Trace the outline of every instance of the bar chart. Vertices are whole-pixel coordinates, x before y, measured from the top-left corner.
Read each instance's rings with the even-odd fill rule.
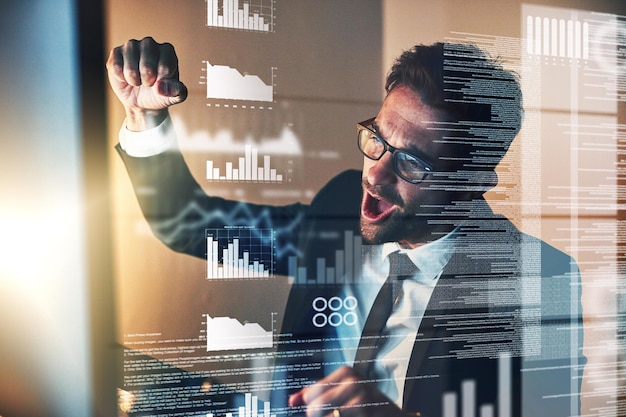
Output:
[[[274,20],[274,0],[207,0],[207,26],[212,27],[264,32],[273,32]]]
[[[484,404],[480,405],[477,415],[476,392],[476,382],[473,380],[466,380],[462,382],[461,389],[461,402],[460,407],[461,413],[461,417],[512,417],[512,388],[511,384],[512,372],[512,363],[510,354],[502,353],[498,359],[498,404],[497,411],[493,404]],[[458,417],[457,411],[458,407],[458,393],[454,392],[448,392],[443,395],[442,402],[443,417]]]
[[[204,70],[205,74],[204,79],[206,86],[206,98],[213,99],[241,100],[271,102],[273,101],[273,84],[275,68],[270,68],[271,80],[269,83],[265,83],[258,75],[243,73],[236,69],[225,65],[213,65],[208,61],[204,61],[205,65]]]
[[[238,408],[238,412],[235,416],[233,413],[226,413],[224,417],[276,417],[275,414],[271,414],[271,405],[269,401],[264,401],[260,402],[258,397],[249,393],[245,393],[245,405]],[[205,417],[219,417],[221,416],[216,416],[212,413],[207,413]],[[259,408],[259,402],[261,406]]]
[[[526,48],[528,54],[564,58],[589,59],[589,36],[590,30],[588,22],[581,22],[577,20],[552,18],[536,16],[526,16],[527,43]]]
[[[243,228],[206,229],[207,253],[207,279],[256,278],[266,278],[273,275],[274,251],[274,231],[270,229]]]
[[[276,169],[271,167],[271,159],[270,155],[262,155],[263,163],[259,166],[259,161],[258,148],[249,145],[245,145],[243,157],[239,157],[236,165],[233,161],[225,163],[225,171],[223,174],[219,167],[215,167],[214,161],[210,160],[206,161],[206,179],[210,181],[241,181],[264,182],[283,182],[283,174],[278,174]]]
[[[334,266],[330,266],[330,262],[325,258],[317,258],[316,263],[316,269],[314,273],[310,275],[307,267],[298,265],[296,256],[288,257],[288,268],[289,276],[294,277],[294,282],[298,284],[336,284],[351,283],[360,276],[362,265],[362,239],[360,235],[355,235],[353,231],[344,231],[344,249],[335,251]]]
[[[259,323],[241,322],[235,318],[227,317],[211,317],[207,315],[206,319],[207,337],[207,351],[216,351],[246,349],[272,348],[273,344],[273,329],[265,330]]]

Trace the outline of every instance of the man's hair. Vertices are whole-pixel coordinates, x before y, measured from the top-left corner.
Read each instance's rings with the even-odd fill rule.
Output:
[[[443,110],[448,117],[446,125],[446,139],[458,146],[462,166],[468,170],[493,170],[504,155],[520,129],[523,116],[522,95],[518,78],[515,73],[504,69],[502,65],[479,48],[470,44],[436,43],[432,45],[417,45],[401,54],[396,60],[387,76],[385,88],[388,95],[397,86],[407,86],[418,94],[424,103],[438,110]]]

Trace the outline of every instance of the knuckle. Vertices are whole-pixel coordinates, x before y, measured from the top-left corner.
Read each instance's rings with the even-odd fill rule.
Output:
[[[154,68],[154,67],[151,63],[147,62],[143,62],[140,66],[140,73],[145,77],[151,77],[155,75]]]
[[[130,82],[138,84],[139,82],[140,84],[140,75],[136,69],[132,68],[125,68],[124,71],[124,75],[126,79]]]
[[[138,40],[134,39],[128,39],[130,40],[126,41],[122,47],[125,50],[133,49],[136,48],[136,47],[139,42]]]
[[[167,78],[172,75],[173,72],[172,71],[169,66],[162,64],[161,63],[158,67],[158,74],[163,77],[166,78]]]

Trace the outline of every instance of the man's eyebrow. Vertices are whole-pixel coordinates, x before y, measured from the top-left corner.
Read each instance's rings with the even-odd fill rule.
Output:
[[[409,153],[417,157],[432,166],[435,166],[436,164],[432,157],[419,149],[413,146],[409,146],[408,148],[399,148],[397,149]],[[378,136],[382,139],[386,141],[387,140],[380,132],[378,124],[374,120],[371,124],[372,129],[376,134]]]

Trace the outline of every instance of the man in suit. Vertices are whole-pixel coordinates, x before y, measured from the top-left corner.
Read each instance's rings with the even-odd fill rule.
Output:
[[[494,170],[521,127],[522,101],[518,79],[474,46],[458,44],[419,45],[399,56],[386,79],[387,96],[377,116],[357,125],[357,147],[364,156],[363,172],[345,171],[330,181],[308,205],[299,203],[278,207],[243,203],[206,195],[190,174],[178,149],[167,108],[186,99],[187,90],[179,80],[174,47],[146,38],[140,41],[132,40],[112,51],[107,64],[112,88],[125,107],[127,117],[118,148],[128,170],[143,211],[155,234],[173,250],[204,258],[206,253],[205,229],[237,225],[252,225],[276,229],[278,246],[296,248],[276,259],[276,273],[297,277],[286,306],[282,340],[277,351],[274,378],[269,385],[277,405],[281,398],[286,402],[283,411],[303,412],[310,416],[403,416],[417,413],[424,416],[462,415],[535,416],[576,415],[583,365],[579,276],[575,261],[554,248],[517,230],[507,219],[492,212],[482,195],[498,182]],[[361,258],[353,264],[335,268],[333,285],[322,285],[297,271],[314,271],[319,259],[331,259],[348,247]]]

